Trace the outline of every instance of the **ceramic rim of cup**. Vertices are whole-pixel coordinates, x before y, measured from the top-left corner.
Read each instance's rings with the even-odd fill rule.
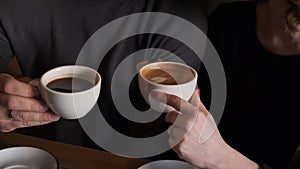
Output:
[[[102,78],[101,80],[101,75],[95,70],[89,67],[77,65],[64,65],[66,66],[62,66],[54,68],[50,70],[43,74],[42,78],[41,76],[40,84],[41,84],[43,88],[50,92],[57,94],[63,95],[67,95],[82,94],[90,91],[95,89],[98,85],[100,85]],[[94,84],[93,87],[90,88],[79,92],[73,93],[74,92],[68,93],[56,91],[51,89],[46,86],[50,81],[46,81],[48,82],[46,84],[42,83],[42,82],[45,77],[45,75],[54,71],[57,71],[59,69],[67,69],[71,67],[74,70],[79,67],[80,68],[86,69],[92,72],[96,75],[97,81],[98,82]],[[69,74],[63,74],[60,76],[67,75]],[[52,78],[51,80],[55,79],[56,78]],[[71,76],[67,76],[69,77]]]
[[[177,62],[152,62],[154,63],[147,64],[141,67],[139,73],[141,77],[149,83],[153,85],[163,86],[174,87],[174,88],[179,86],[177,85],[183,85],[183,86],[193,82],[196,78],[197,81],[198,76],[197,71],[192,67],[186,64],[181,63]],[[160,64],[165,64],[178,65],[182,66],[191,70],[194,75],[194,77],[190,80],[184,83],[182,83],[174,85],[162,84],[153,82],[144,77],[142,71],[146,68],[156,65],[162,65]]]

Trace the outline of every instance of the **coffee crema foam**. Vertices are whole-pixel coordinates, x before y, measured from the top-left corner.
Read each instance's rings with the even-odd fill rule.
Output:
[[[192,70],[185,67],[176,65],[166,66],[167,65],[163,65],[159,66],[154,66],[146,68],[142,71],[142,75],[148,80],[154,83],[168,85],[174,85],[186,83],[192,80],[194,77],[195,76]]]

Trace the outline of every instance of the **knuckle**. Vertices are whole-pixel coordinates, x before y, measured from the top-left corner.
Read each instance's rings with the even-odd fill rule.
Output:
[[[182,142],[180,142],[176,147],[177,152],[181,157],[184,153],[184,147]]]
[[[15,96],[9,96],[7,99],[6,104],[9,109],[15,109],[17,106],[17,100]]]
[[[17,113],[15,116],[15,119],[20,121],[24,121],[28,120],[28,114],[27,113],[19,112],[21,113]]]
[[[26,102],[26,107],[28,110],[29,111],[38,112],[42,111],[42,108],[43,106],[41,102],[34,98],[29,98],[31,99],[27,99]],[[44,109],[43,111],[45,111]]]
[[[180,103],[180,99],[178,97],[174,95],[170,95],[169,98],[172,103],[176,105],[179,105]]]
[[[28,87],[24,88],[23,87],[23,91],[24,95],[28,96],[31,95],[32,92],[31,92],[30,88],[26,88]]]
[[[199,113],[200,115],[199,109],[197,107],[193,106],[192,110],[192,114],[198,116]]]
[[[33,99],[30,103],[29,108],[30,111],[39,111],[39,107],[38,109],[39,104],[38,101],[34,100]]]
[[[7,77],[4,84],[3,89],[4,93],[11,93],[12,89],[13,91],[14,85],[14,79],[10,77]]]
[[[185,127],[184,128],[184,132],[186,133],[190,131],[193,127],[195,124],[194,120],[188,120],[186,123]]]
[[[6,133],[14,130],[16,128],[9,127],[7,122],[1,121],[0,122],[0,132]]]
[[[34,87],[30,86],[27,86],[23,88],[23,91],[24,95],[28,96],[32,96],[36,95],[35,92],[35,91]]]

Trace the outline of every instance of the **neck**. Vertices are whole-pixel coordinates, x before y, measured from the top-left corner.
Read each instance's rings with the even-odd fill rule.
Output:
[[[268,1],[264,1],[267,8],[268,8],[267,12],[268,12],[270,16],[279,17],[285,17],[286,13],[286,12],[290,6],[290,4],[286,1],[288,0],[266,0]]]
[[[263,12],[266,18],[267,19],[271,22],[278,23],[278,24],[282,24],[282,22],[285,22],[286,13],[290,6],[290,4],[286,1],[288,0],[262,0],[259,4],[259,5],[262,9],[265,12]],[[281,22],[278,22],[279,21]]]
[[[256,12],[257,16],[257,32],[260,40],[263,46],[272,52],[278,54],[284,55],[299,54],[300,52],[300,41],[299,36],[300,38],[299,32],[293,34],[286,32],[286,13],[290,6],[287,0],[262,0],[258,3]]]

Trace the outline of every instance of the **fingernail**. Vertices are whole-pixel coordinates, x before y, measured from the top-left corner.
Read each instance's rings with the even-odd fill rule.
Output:
[[[153,97],[157,97],[159,94],[159,92],[154,90],[151,92],[151,96]]]
[[[165,93],[163,91],[159,90],[154,90],[150,93],[150,97],[157,101],[165,103],[167,102],[167,97]]]
[[[153,90],[150,95],[151,95],[151,97],[157,100],[161,100],[161,101],[166,99],[166,95],[160,91],[157,91]]]
[[[200,97],[200,89],[198,87],[197,92]]]
[[[58,115],[54,114],[50,114],[50,119],[54,121],[60,120],[59,119],[60,117]]]

